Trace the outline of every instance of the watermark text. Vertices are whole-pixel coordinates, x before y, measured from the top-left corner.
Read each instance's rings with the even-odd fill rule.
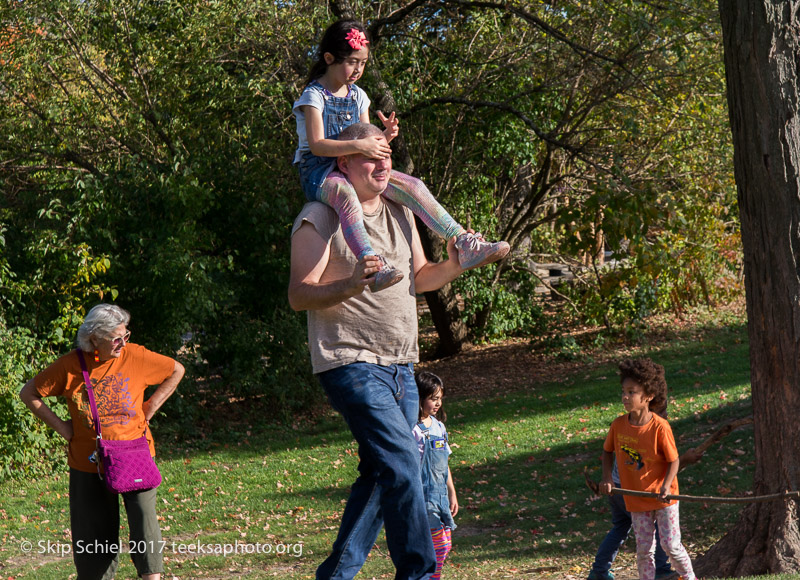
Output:
[[[197,542],[139,541],[121,542],[116,543],[78,540],[72,543],[44,540],[29,541],[24,539],[20,544],[20,550],[24,553],[33,553],[43,555],[54,555],[58,557],[66,557],[74,554],[115,554],[128,553],[132,554],[155,553],[178,555],[216,555],[226,557],[260,554],[282,556],[303,557],[303,543],[247,543],[236,541],[232,543]]]

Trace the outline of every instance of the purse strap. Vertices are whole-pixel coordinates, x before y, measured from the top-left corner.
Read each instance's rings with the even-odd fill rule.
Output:
[[[83,353],[80,349],[76,349],[76,353],[79,359],[87,391],[94,424],[97,435],[97,439],[102,439],[99,415],[96,405],[95,399],[87,367]]]

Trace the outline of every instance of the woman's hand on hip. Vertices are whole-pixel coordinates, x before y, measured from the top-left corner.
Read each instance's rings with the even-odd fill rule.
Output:
[[[64,420],[61,428],[56,430],[67,442],[71,442],[71,440],[74,434],[73,426],[71,420]]]

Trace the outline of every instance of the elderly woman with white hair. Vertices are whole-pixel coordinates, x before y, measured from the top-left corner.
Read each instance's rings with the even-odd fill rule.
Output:
[[[152,457],[156,454],[148,422],[175,390],[185,371],[179,362],[129,342],[129,313],[116,305],[100,304],[91,309],[78,332],[78,349],[63,356],[25,384],[19,396],[32,412],[68,442],[69,496],[73,554],[78,580],[110,579],[114,577],[119,561],[119,508],[118,495],[109,491],[101,478],[93,457],[96,447],[93,416],[79,356],[83,357],[91,382],[103,439],[118,440],[134,440],[146,434]],[[158,580],[163,572],[163,544],[156,513],[156,488],[122,493],[130,530],[130,555],[139,575],[146,580]],[[65,397],[71,419],[62,421],[43,400],[47,396]],[[148,399],[144,399],[146,387],[159,385]]]

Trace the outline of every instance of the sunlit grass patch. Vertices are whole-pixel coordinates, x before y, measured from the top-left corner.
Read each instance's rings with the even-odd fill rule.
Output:
[[[598,480],[602,444],[611,421],[622,412],[616,366],[612,361],[529,386],[486,395],[448,398],[448,424],[453,450],[451,465],[461,508],[444,577],[470,579],[495,577],[584,578],[610,522],[606,498],[594,497],[584,483],[584,470]],[[159,490],[159,515],[166,544],[166,578],[313,578],[316,566],[326,557],[335,537],[350,485],[357,475],[358,449],[342,419],[331,411],[313,421],[288,427],[252,424],[207,433],[204,440],[182,441],[156,435],[164,482]],[[725,421],[750,414],[749,371],[746,335],[742,327],[702,329],[692,336],[618,353],[622,356],[649,356],[666,367],[671,401],[669,415],[680,451],[699,444]],[[22,542],[70,543],[66,473],[38,481],[11,482],[0,485],[3,501],[0,511],[0,570],[7,578],[63,578],[75,576],[70,556],[22,552]],[[704,496],[744,494],[752,486],[752,428],[743,426],[708,451],[700,464],[688,467],[679,477],[682,494]],[[683,540],[693,557],[708,548],[734,523],[740,509],[734,505],[682,502],[681,509]],[[393,568],[382,535],[364,567],[361,578],[393,578]],[[635,577],[631,537],[615,565],[618,578]],[[231,554],[201,553],[200,546],[249,546]],[[125,554],[117,578],[135,578],[135,570]],[[124,523],[120,538],[128,538]]]

